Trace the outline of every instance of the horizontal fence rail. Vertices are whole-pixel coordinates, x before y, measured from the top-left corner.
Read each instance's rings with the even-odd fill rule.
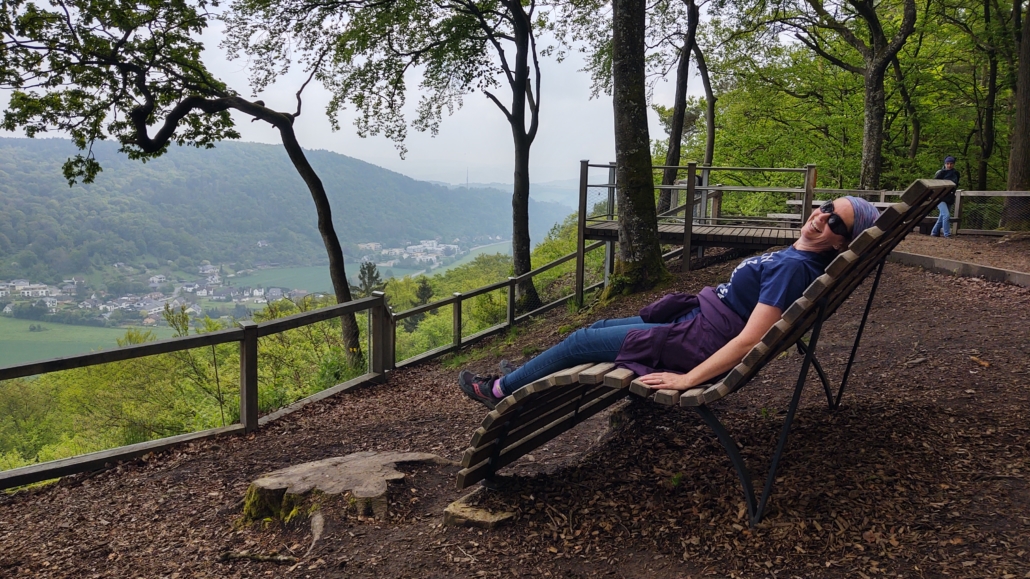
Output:
[[[583,291],[590,291],[604,285],[603,281],[581,289],[579,284],[572,294],[557,299],[534,310],[517,316],[516,312],[516,294],[515,289],[518,284],[577,258],[579,253],[573,252],[550,262],[527,273],[465,292],[456,293],[449,297],[402,311],[390,314],[393,326],[391,334],[395,344],[397,322],[410,317],[446,307],[452,306],[452,342],[389,365],[392,361],[387,361],[386,371],[413,365],[459,349],[510,328],[517,323],[550,310],[582,295]],[[468,336],[462,336],[462,304],[466,301],[482,295],[507,288],[506,320]],[[605,246],[605,242],[596,242],[584,248],[584,253]]]
[[[259,323],[241,321],[239,327],[191,336],[185,336],[102,351],[0,368],[0,380],[7,380],[87,367],[204,347],[236,342],[240,348],[240,423],[224,427],[209,429],[22,467],[0,472],[0,489],[15,487],[100,468],[107,464],[137,458],[151,452],[156,452],[184,442],[239,432],[248,433],[258,429],[258,338],[363,311],[369,311],[375,316],[386,309],[384,295],[375,296]],[[356,379],[362,383],[377,382],[383,375],[382,365],[375,362],[386,348],[382,325],[373,325],[370,337],[373,370]],[[329,394],[324,391],[315,395],[323,397]],[[296,402],[298,406],[306,403],[306,399]],[[343,384],[328,390],[337,390]]]
[[[106,351],[70,356],[0,368],[0,381],[21,378],[235,342],[240,345],[240,424],[183,434],[8,470],[0,472],[0,489],[21,486],[72,474],[94,470],[122,461],[130,460],[186,442],[235,433],[247,433],[304,405],[356,386],[383,381],[395,369],[431,359],[461,348],[570,301],[604,285],[607,279],[584,288],[581,282],[573,292],[529,312],[516,316],[515,289],[518,284],[577,258],[581,253],[573,252],[526,273],[397,313],[390,311],[383,292],[376,292],[370,297],[259,323],[248,321],[238,322],[240,327],[122,347]],[[363,375],[303,399],[263,417],[258,417],[258,339],[347,315],[368,311],[370,315],[369,354],[370,371]],[[454,307],[452,342],[397,363],[395,357],[397,321],[416,315],[447,307]],[[508,289],[506,320],[468,336],[462,336],[462,304],[470,299],[502,289]],[[604,246],[605,242],[596,242],[583,249],[588,252]]]

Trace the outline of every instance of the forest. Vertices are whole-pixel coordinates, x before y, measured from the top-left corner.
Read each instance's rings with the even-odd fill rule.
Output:
[[[275,263],[292,266],[325,263],[325,251],[316,228],[311,200],[280,146],[227,142],[209,151],[175,146],[167,155],[146,164],[126,160],[113,143],[97,143],[92,150],[106,167],[93,184],[67,185],[60,166],[76,149],[70,141],[57,139],[0,139],[0,281],[21,277],[50,282],[119,262],[134,264],[147,260],[179,262],[184,270],[205,260],[217,263]],[[387,247],[401,245],[404,240],[467,238],[504,235],[510,232],[507,195],[494,189],[453,189],[421,182],[352,158],[325,151],[309,151],[310,158],[325,180],[343,245],[352,256],[364,255],[355,244],[377,240]],[[533,203],[534,237],[542,240],[551,225],[564,219],[569,209],[555,203]]]

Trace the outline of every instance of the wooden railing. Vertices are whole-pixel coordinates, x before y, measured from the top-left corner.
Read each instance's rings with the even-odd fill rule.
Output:
[[[673,221],[684,224],[682,249],[667,253],[666,257],[682,252],[688,255],[693,251],[691,237],[694,224],[718,224],[728,221],[740,221],[740,216],[728,217],[721,214],[721,199],[723,194],[729,192],[767,192],[786,193],[799,195],[802,206],[809,207],[814,199],[817,170],[813,163],[800,168],[770,168],[706,166],[691,162],[683,166],[652,166],[653,172],[674,169],[687,172],[686,183],[670,185],[654,185],[655,190],[685,191],[685,198],[683,203],[659,214],[659,221]],[[617,213],[616,200],[617,183],[614,163],[602,164],[592,164],[587,160],[582,160],[580,167],[578,238],[578,248],[584,248],[587,221],[612,220]],[[770,173],[803,173],[803,184],[799,187],[757,187],[711,184],[711,176],[720,172],[738,172],[742,171]],[[605,215],[588,215],[588,191],[591,187],[607,189],[607,205]],[[614,261],[614,242],[605,240],[605,275],[610,274]],[[785,223],[782,219],[756,217],[748,217],[746,221],[759,223],[755,227],[772,227]],[[589,183],[590,168],[608,169],[607,183]],[[690,259],[682,259],[683,271],[689,270]],[[582,269],[583,260],[581,255],[577,263],[577,276]],[[699,257],[703,248],[698,247]],[[701,183],[697,183],[700,173]]]
[[[240,321],[239,327],[197,335],[164,340],[110,350],[0,368],[0,381],[32,376],[235,342],[240,347],[240,424],[179,435],[4,471],[0,471],[0,489],[15,487],[68,475],[102,468],[106,465],[137,458],[185,442],[231,433],[248,433],[309,403],[357,386],[386,381],[392,370],[440,356],[507,329],[517,323],[579,297],[581,303],[583,293],[602,286],[606,279],[584,288],[580,276],[575,291],[527,313],[516,315],[515,288],[517,284],[576,258],[579,253],[571,253],[527,273],[398,313],[391,311],[382,292],[376,292],[370,297],[264,322]],[[370,314],[368,372],[259,418],[258,405],[258,339],[346,315],[366,311]],[[454,313],[452,343],[399,362],[395,361],[397,321],[443,307],[452,305]],[[477,296],[507,287],[507,316],[505,321],[469,336],[462,336],[462,303]],[[602,246],[602,241],[583,249],[590,251]]]

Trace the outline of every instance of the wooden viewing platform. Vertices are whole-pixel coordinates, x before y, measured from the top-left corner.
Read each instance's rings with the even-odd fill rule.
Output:
[[[691,231],[691,247],[728,247],[732,248],[757,249],[791,244],[799,238],[800,229],[780,227],[761,227],[754,225],[701,225],[693,224]],[[618,241],[618,221],[594,221],[588,220],[585,225],[585,240]],[[684,225],[675,223],[660,223],[658,227],[660,243],[670,245],[682,245],[684,238]]]

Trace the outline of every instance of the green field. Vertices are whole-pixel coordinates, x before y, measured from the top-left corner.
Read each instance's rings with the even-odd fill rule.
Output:
[[[332,287],[327,266],[311,266],[307,267],[280,268],[261,270],[249,275],[230,278],[231,284],[241,286],[283,287],[291,289],[301,289],[311,292],[330,292]],[[503,242],[477,248],[451,265],[431,270],[430,276],[473,261],[476,256],[483,254],[504,253],[511,254],[511,242]],[[398,268],[389,268],[397,278],[413,274],[418,270]],[[356,278],[360,264],[347,263],[346,269],[349,277]],[[233,304],[227,304],[231,308]]]
[[[117,347],[117,339],[125,335],[125,328],[101,328],[86,326],[68,325],[0,317],[0,367],[23,363],[73,355],[104,349],[112,349]],[[150,329],[161,339],[172,337],[172,330],[166,327]],[[40,332],[29,332],[30,324],[42,325],[47,330]]]

